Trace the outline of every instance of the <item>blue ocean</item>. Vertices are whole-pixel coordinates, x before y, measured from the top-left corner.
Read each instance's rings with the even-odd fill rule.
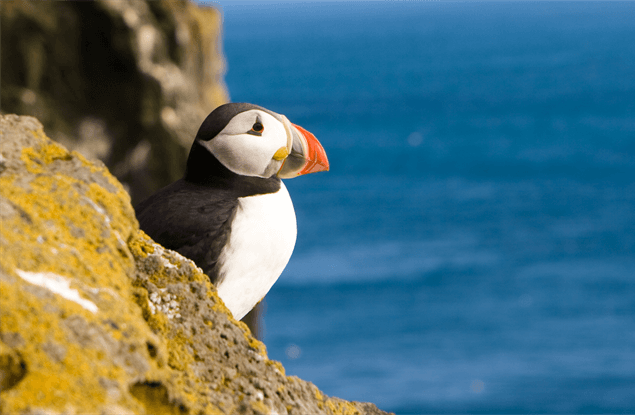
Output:
[[[227,61],[226,80],[232,101],[255,103],[286,115],[290,120],[314,133],[326,149],[332,171],[286,181],[296,208],[299,231],[295,252],[286,270],[266,298],[264,338],[270,358],[281,361],[289,374],[311,381],[330,396],[376,403],[380,408],[400,414],[443,413],[635,413],[635,2],[379,2],[247,4],[220,1],[224,15],[224,51]]]

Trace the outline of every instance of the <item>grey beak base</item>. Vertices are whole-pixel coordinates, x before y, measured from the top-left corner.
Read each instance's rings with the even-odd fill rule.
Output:
[[[306,155],[307,153],[306,146],[303,141],[300,133],[291,125],[292,141],[291,150],[277,174],[278,178],[293,178],[298,176],[299,172],[303,169],[307,162]]]

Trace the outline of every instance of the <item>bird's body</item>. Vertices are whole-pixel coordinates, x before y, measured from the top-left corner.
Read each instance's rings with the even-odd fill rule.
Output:
[[[239,198],[233,219],[230,226],[229,238],[219,255],[218,266],[219,283],[218,292],[220,297],[227,299],[226,305],[238,315],[247,314],[255,304],[261,300],[264,293],[268,292],[286,266],[292,254],[296,240],[296,219],[290,195],[282,182],[280,190],[274,193]]]
[[[158,191],[136,207],[137,215],[141,228],[157,242],[188,257],[203,269],[217,288],[219,294],[236,319],[242,318],[261,300],[275,282],[291,257],[296,238],[296,218],[289,193],[279,177],[294,177],[300,174],[328,169],[328,162],[322,148],[312,135],[287,121],[285,117],[249,104],[227,104],[211,114],[202,125],[190,153],[185,177]],[[311,149],[315,150],[315,142],[322,153],[309,155]],[[241,133],[246,127],[253,126],[249,133]],[[271,136],[265,136],[267,131],[272,131]]]

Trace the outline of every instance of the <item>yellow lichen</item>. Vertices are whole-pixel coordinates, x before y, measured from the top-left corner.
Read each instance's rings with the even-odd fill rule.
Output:
[[[213,311],[224,313],[228,315],[233,322],[238,323],[242,323],[232,318],[234,317],[233,316],[231,312],[220,298],[217,293],[215,289],[213,290],[208,290],[208,295],[209,297],[214,299],[215,303],[213,307]]]
[[[127,252],[125,241],[137,222],[120,185],[115,194],[94,183],[88,184],[62,174],[45,175],[47,165],[57,160],[71,160],[71,154],[58,144],[50,144],[24,148],[20,155],[30,176],[19,185],[14,184],[21,176],[3,174],[0,178],[0,194],[19,210],[20,214],[3,218],[0,234],[0,253],[3,270],[12,278],[0,281],[0,333],[19,333],[23,342],[15,348],[20,356],[26,356],[26,368],[23,377],[10,390],[2,392],[0,404],[6,413],[20,413],[36,407],[63,412],[69,410],[69,401],[81,412],[98,412],[108,397],[106,392],[99,379],[110,379],[116,384],[125,384],[128,376],[122,367],[113,364],[108,357],[108,350],[80,345],[70,338],[62,323],[68,316],[79,316],[112,336],[112,342],[123,338],[122,331],[142,333],[148,330],[137,309],[121,304],[131,294],[127,275],[134,270],[132,258]],[[99,309],[96,314],[44,288],[39,288],[18,276],[17,270],[32,272],[48,272],[63,276],[82,296],[91,291],[91,302],[97,299],[120,305],[109,311],[110,319],[117,322],[116,326],[102,325]],[[52,360],[40,347],[47,342],[58,344],[64,351],[63,361]],[[138,413],[143,408],[129,395],[124,393],[117,403]],[[35,131],[33,136],[43,139],[43,132]]]
[[[33,223],[26,227],[20,216],[4,220],[2,236],[7,242],[2,247],[2,257],[10,261],[11,268],[17,268],[27,271],[47,271],[70,275],[75,275],[80,272],[93,278],[98,277],[105,279],[113,272],[130,272],[133,264],[130,258],[120,255],[117,262],[112,261],[112,253],[116,253],[122,249],[121,235],[130,232],[123,228],[127,222],[122,213],[112,208],[118,204],[116,197],[96,184],[92,184],[86,193],[109,208],[108,213],[113,217],[106,217],[87,201],[87,196],[82,196],[75,186],[76,181],[66,176],[38,176],[30,182],[31,191],[12,184],[14,178],[2,176],[0,180],[1,194],[18,206],[26,213]],[[115,230],[116,235],[106,235],[111,230]],[[81,233],[74,232],[73,229],[81,229]],[[32,246],[41,248],[33,251]],[[65,223],[59,224],[62,219]]]
[[[2,397],[3,411],[7,413],[17,413],[26,411],[30,407],[54,408],[63,411],[67,403],[71,402],[86,412],[97,412],[105,400],[104,390],[99,383],[99,378],[120,380],[126,375],[122,369],[105,360],[100,350],[82,347],[69,340],[65,332],[60,326],[60,315],[46,310],[46,304],[23,289],[19,285],[0,282],[0,290],[3,294],[0,298],[0,307],[3,311],[0,321],[0,331],[4,333],[19,333],[25,343],[18,348],[21,355],[28,356],[26,374],[16,387]],[[38,347],[48,341],[53,341],[66,349],[66,357],[61,363],[53,361]],[[57,306],[67,315],[75,314],[78,310],[71,307],[74,302],[59,302]],[[136,404],[131,399],[122,398],[126,406],[135,410]]]
[[[263,401],[257,400],[256,401],[252,401],[250,406],[251,406],[253,410],[257,413],[263,414],[267,414],[270,413],[270,409],[265,405]]]
[[[72,156],[65,148],[54,142],[49,142],[48,144],[43,145],[36,149],[32,147],[27,147],[22,150],[21,159],[25,164],[28,171],[32,173],[42,173],[45,165],[49,164],[55,160],[69,160]],[[43,134],[41,130],[36,131],[31,131],[36,138],[41,138],[42,134]]]
[[[327,407],[331,413],[339,415],[359,415],[360,413],[353,403],[345,401],[339,400],[334,400],[330,398],[325,401],[326,408]]]
[[[238,321],[239,325],[243,330],[243,334],[250,348],[258,353],[266,358],[267,356],[266,346],[260,341],[255,338],[251,333],[249,329],[245,323]]]
[[[158,312],[154,314],[150,313],[146,320],[149,326],[153,331],[158,334],[160,333],[164,335],[169,331],[169,321],[166,315],[162,312]]]
[[[194,363],[194,357],[191,355],[192,343],[191,339],[184,335],[182,331],[178,331],[170,340],[170,346],[168,364],[173,368],[181,371],[187,369],[190,364]]]
[[[314,394],[316,398],[317,399],[321,401],[324,400],[324,396],[317,388],[314,390]]]
[[[265,363],[270,366],[274,366],[284,377],[285,375],[285,370],[283,366],[279,361],[271,360],[266,360],[266,362]]]
[[[155,251],[154,245],[150,242],[149,238],[142,230],[138,230],[136,236],[127,244],[132,253],[136,258],[145,258],[149,255],[154,253]]]

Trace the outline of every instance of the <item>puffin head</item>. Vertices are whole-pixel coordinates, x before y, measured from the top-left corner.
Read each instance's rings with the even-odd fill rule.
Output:
[[[207,151],[229,171],[239,175],[266,178],[275,176],[279,178],[290,178],[309,173],[329,170],[329,164],[324,149],[313,134],[298,126],[291,123],[285,116],[256,105],[244,103],[229,103],[220,106],[210,113],[199,129],[188,160],[188,168],[195,152]]]

